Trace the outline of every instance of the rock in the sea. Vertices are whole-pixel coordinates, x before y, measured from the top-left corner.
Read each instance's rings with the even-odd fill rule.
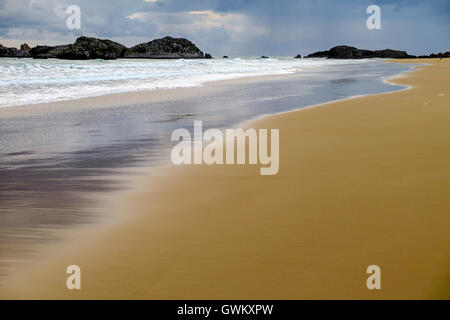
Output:
[[[223,56],[224,59],[228,59],[229,57],[225,55],[226,56]]]
[[[27,58],[31,57],[30,53],[30,49],[31,49],[28,44],[25,43],[21,45],[20,50],[17,51],[17,57],[20,58]]]
[[[308,58],[328,58],[328,57],[330,53],[329,49],[328,51],[320,51],[310,54],[307,56],[305,57]]]
[[[267,59],[270,57],[266,56],[261,56],[260,59]]]
[[[296,59],[300,59],[303,57],[299,54],[296,56],[295,57]]]
[[[39,45],[31,49],[30,50],[30,54],[32,58],[37,59],[45,59],[53,57],[49,52],[55,48],[56,47],[46,46],[41,46]]]
[[[27,51],[29,51],[31,49],[29,45],[26,43],[25,43],[21,45],[20,50]]]
[[[373,51],[374,55],[374,57],[379,58],[385,58],[400,59],[417,58],[417,57],[413,55],[409,55],[406,51],[394,50],[390,49],[386,49],[384,50],[377,50]]]
[[[125,53],[125,58],[138,58],[161,59],[197,59],[206,58],[203,52],[197,48],[195,44],[188,40],[183,38],[178,38],[166,37],[161,39],[157,39],[149,42],[136,45],[129,49]]]
[[[346,46],[338,46],[331,49],[330,49],[328,58],[331,59],[359,59],[363,58],[361,53],[360,50],[354,47]]]
[[[27,44],[23,44],[20,50],[13,48],[6,48],[0,44],[0,57],[31,57],[37,59],[46,59],[50,58],[78,60],[98,59],[111,60],[109,59],[128,58],[179,59],[179,58],[190,59],[202,58],[213,59],[210,54],[205,54],[187,39],[167,37],[160,39],[137,45],[129,49],[118,43],[110,40],[87,37],[82,36],[77,39],[74,44],[51,46],[37,46],[31,49]]]
[[[106,59],[104,60],[112,59],[123,58],[127,48],[123,45],[113,41],[105,39],[101,39],[84,37],[79,37],[76,41],[71,47],[74,53],[79,54],[77,53],[81,52],[85,53],[88,59]]]
[[[38,46],[30,50],[30,55],[36,59],[43,59],[52,58],[63,59],[77,60],[100,59],[108,60],[122,58],[127,48],[121,44],[108,40],[93,38],[83,37],[77,39],[74,44],[56,46],[52,47],[48,46]]]
[[[445,52],[443,55],[443,57],[448,58],[450,58],[450,52]]]
[[[332,48],[328,51],[322,51],[311,54],[306,57],[309,58],[316,58],[341,59],[354,59],[377,58],[391,58],[396,59],[411,58],[415,58],[415,56],[408,55],[405,51],[401,51],[388,49],[382,50],[375,50],[375,51],[360,49],[354,47],[342,45],[343,46],[337,46]]]
[[[389,49],[381,50],[375,50],[375,51],[360,49],[354,47],[346,46],[338,46],[331,49],[328,58],[333,59],[353,59],[376,58],[392,58],[396,59],[409,58],[414,57],[409,55],[404,51],[393,50]]]
[[[4,47],[4,46],[0,44],[0,57],[17,57],[17,52],[18,52],[17,48],[12,48]]]

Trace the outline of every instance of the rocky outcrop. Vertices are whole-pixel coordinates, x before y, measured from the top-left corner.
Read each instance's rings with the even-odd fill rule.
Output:
[[[0,44],[0,57],[20,58],[23,58],[30,57],[30,47],[26,44],[22,44],[20,49],[15,48],[11,47],[4,47],[4,46]]]
[[[31,57],[30,52],[31,49],[28,44],[25,43],[21,45],[20,50],[17,51],[17,57],[20,58],[27,58]]]
[[[4,47],[4,46],[0,44],[0,57],[17,57],[18,48],[12,48]]]
[[[368,52],[360,50],[354,47],[346,46],[338,46],[331,49],[330,49],[328,57],[330,59],[360,59],[364,58],[367,54]]]
[[[26,43],[25,43],[21,45],[20,50],[27,51],[28,51],[32,48]]]
[[[384,49],[386,50],[377,50],[373,51],[363,50],[366,51],[366,57],[381,58],[403,59],[413,58],[417,58],[416,56],[410,55],[405,51],[394,50],[388,49]]]
[[[124,54],[127,49],[126,47],[113,41],[94,38],[81,37],[76,40],[74,44],[56,46],[52,47],[46,46],[38,46],[30,50],[30,55],[36,59],[43,59],[52,58],[63,59],[78,60],[99,59],[110,60],[124,57]]]
[[[44,59],[51,58],[53,54],[49,52],[53,50],[57,47],[45,46],[41,46],[39,45],[31,49],[30,50],[30,54],[32,58],[37,59]]]
[[[178,38],[166,37],[161,39],[157,39],[146,43],[139,44],[129,49],[125,53],[125,58],[137,58],[160,59],[197,59],[206,58],[203,52],[197,48],[195,44],[188,40],[183,38]]]
[[[83,37],[79,37],[76,41],[70,48],[75,52],[85,52],[89,53],[85,56],[89,59],[114,59],[123,58],[125,53],[128,48],[123,45],[118,43],[110,40],[93,38]]]
[[[328,58],[328,57],[330,53],[329,49],[328,51],[319,51],[311,54],[305,57],[308,58]]]
[[[225,55],[224,57],[223,55],[223,59],[228,59],[229,57]]]
[[[37,59],[46,59],[50,58],[79,60],[98,59],[111,60],[109,59],[128,58],[167,59],[213,59],[209,53],[204,54],[197,46],[187,39],[167,37],[140,44],[128,49],[124,46],[116,42],[110,40],[87,37],[82,36],[76,40],[74,44],[54,46],[38,46],[30,49],[27,43],[23,44],[20,49],[3,47],[0,43],[0,57],[15,57],[20,58],[31,57]],[[330,49],[326,51],[321,51],[310,54],[306,58],[350,59],[383,58],[403,59],[408,58],[418,58],[403,51],[389,49],[381,50],[365,50],[354,47],[342,45]],[[419,56],[419,58],[439,58],[439,55],[433,53],[428,56]],[[442,57],[450,57],[450,52],[445,52]],[[261,56],[260,59],[267,59],[269,56]],[[295,58],[299,59],[303,57],[299,54]],[[228,56],[223,56],[223,58],[228,58]]]
[[[296,56],[295,57],[296,59],[300,59],[303,57],[299,54]]]
[[[322,51],[311,54],[306,57],[309,58],[317,58],[340,59],[355,59],[378,58],[391,58],[396,59],[413,58],[417,57],[409,55],[404,51],[394,50],[389,49],[381,50],[375,50],[375,51],[360,49],[354,47],[348,46],[343,45],[332,48],[327,51]]]
[[[7,48],[0,45],[0,57],[31,57],[37,59],[46,59],[50,58],[78,60],[101,59],[108,60],[122,58],[138,58],[161,59],[177,59],[182,58],[186,59],[203,58],[212,59],[211,54],[205,54],[187,39],[167,37],[140,44],[129,49],[119,43],[109,40],[81,36],[73,44],[53,46],[38,46],[31,49],[27,44],[23,44],[20,50],[13,48]]]

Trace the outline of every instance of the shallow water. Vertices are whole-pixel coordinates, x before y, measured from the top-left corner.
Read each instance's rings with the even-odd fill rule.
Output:
[[[301,59],[287,58],[259,59],[253,57],[229,59],[171,60],[125,59],[113,61],[96,60],[82,61],[76,61],[52,59],[46,60],[20,59],[4,58],[0,60],[0,107],[59,101],[130,91],[189,87],[198,86],[209,81],[224,80],[250,76],[265,75],[288,74],[304,68],[349,64],[353,63],[358,64],[370,62],[369,60],[351,61],[316,59]]]
[[[203,90],[199,95],[182,99],[168,97],[166,101],[110,108],[93,109],[4,119],[0,119],[0,274],[19,261],[25,261],[34,254],[35,244],[55,240],[54,234],[42,230],[60,229],[91,222],[96,219],[91,210],[98,204],[86,200],[82,193],[104,192],[123,187],[118,180],[111,179],[110,175],[118,175],[116,169],[144,166],[154,166],[170,163],[170,133],[177,128],[192,128],[194,120],[203,120],[204,129],[230,127],[260,115],[281,112],[356,95],[369,94],[398,90],[403,87],[389,85],[381,80],[409,69],[405,64],[389,64],[378,61],[330,65],[306,69],[294,75],[268,81],[229,83],[221,85],[214,91]]]

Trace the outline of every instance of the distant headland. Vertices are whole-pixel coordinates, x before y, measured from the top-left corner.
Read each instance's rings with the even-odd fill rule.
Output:
[[[402,59],[425,58],[438,58],[439,54],[433,53],[427,56],[421,56],[409,55],[406,51],[394,50],[390,49],[378,50],[371,50],[359,49],[355,47],[342,45],[334,47],[329,50],[316,52],[305,57],[308,58],[317,58],[340,59],[357,59],[380,58]],[[450,57],[450,52],[445,52],[447,53],[443,53],[443,57]]]
[[[130,48],[111,40],[81,36],[72,44],[52,46],[41,45],[31,48],[26,43],[21,45],[20,49],[7,47],[0,44],[0,57],[19,58],[50,59],[49,58],[73,60],[88,60],[95,59],[112,60],[125,58],[130,59],[212,59],[211,55],[203,52],[193,43],[187,39],[183,38],[174,38],[169,36],[136,45]],[[317,52],[307,55],[306,58],[351,59],[384,58],[400,59],[423,58],[440,58],[439,54],[433,53],[429,55],[421,56],[410,55],[405,51],[388,49],[380,50],[367,50],[349,46],[343,45],[331,48],[330,50]],[[450,58],[450,52],[442,53],[442,57],[446,58]],[[294,58],[303,58],[300,54]],[[269,58],[266,56],[261,56],[261,58]]]
[[[11,57],[24,58],[45,59],[52,58],[74,60],[83,60],[98,59],[111,60],[123,58],[160,59],[207,59],[212,58],[210,54],[202,52],[197,46],[187,39],[179,38],[166,37],[148,42],[139,44],[129,48],[119,43],[110,40],[81,36],[73,44],[53,46],[37,46],[31,49],[27,44],[23,44],[20,49],[14,48],[6,48],[0,44],[0,57]]]

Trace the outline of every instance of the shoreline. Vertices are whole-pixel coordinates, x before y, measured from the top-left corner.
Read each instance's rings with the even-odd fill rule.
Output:
[[[137,298],[148,298],[144,296],[130,295],[131,291],[127,293],[119,291],[108,293],[107,288],[107,284],[102,286],[101,273],[99,273],[99,266],[94,263],[93,264],[95,271],[96,269],[95,273],[98,277],[100,274],[100,279],[94,281],[97,286],[98,284],[98,293],[94,288],[92,292],[87,291],[86,295],[82,293],[78,294],[79,293],[72,294],[58,289],[58,286],[53,279],[47,277],[48,282],[51,286],[49,294],[41,290],[44,289],[39,289],[35,292],[33,292],[32,287],[39,288],[35,286],[40,283],[47,283],[45,280],[38,279],[34,280],[36,275],[42,274],[48,276],[53,273],[47,270],[46,262],[35,270],[29,273],[26,271],[22,280],[22,276],[15,278],[17,282],[17,290],[16,290],[18,297],[23,297],[23,293],[19,293],[20,289],[24,289],[23,292],[28,292],[29,295],[33,297],[40,297],[38,293],[50,298],[60,297],[71,298],[84,298],[88,297],[92,298],[100,298],[104,297],[111,298],[119,298],[123,297],[130,298],[128,297]],[[273,122],[283,123],[284,122],[279,122],[279,118],[283,118],[285,122],[289,122],[287,118],[295,117],[299,117],[299,113],[303,112],[309,113],[313,110],[323,110],[319,113],[323,113],[327,114],[326,110],[327,111],[336,115],[335,112],[331,112],[331,108],[327,108],[327,106],[332,105],[336,105],[341,106],[341,108],[347,104],[358,104],[358,101],[361,101],[373,99],[386,99],[386,96],[391,95],[399,94],[403,92],[410,92],[417,87],[412,86],[406,87],[407,88],[397,91],[391,92],[366,96],[354,97],[325,103],[311,106],[304,108],[293,110],[285,111],[277,114],[265,115],[249,121],[245,121],[245,125],[254,125],[257,127],[264,127],[263,125],[270,125],[268,127],[272,126]],[[121,228],[123,227],[129,230],[135,230],[135,228],[141,231],[145,230],[136,225],[143,219],[143,222],[149,223],[150,221],[154,223],[156,221],[149,220],[145,216],[144,212],[149,212],[149,208],[161,211],[165,211],[168,209],[156,206],[155,208],[153,204],[148,204],[149,200],[146,199],[148,196],[147,192],[153,193],[154,192],[164,195],[165,194],[165,200],[172,198],[165,193],[169,192],[172,187],[178,188],[180,190],[178,185],[176,182],[162,183],[164,185],[162,187],[158,186],[156,189],[163,189],[158,191],[148,191],[149,186],[148,182],[143,181],[143,186],[146,186],[146,188],[140,188],[138,193],[142,193],[144,196],[137,194],[133,192],[126,197],[129,198],[137,198],[141,203],[132,205],[129,202],[126,206],[128,212],[134,212],[134,217],[131,219],[136,219],[133,224],[132,221],[124,221],[123,224],[113,226],[109,226],[104,230],[102,228],[102,233],[106,231],[106,229],[111,229],[110,232],[117,232],[121,233]],[[253,185],[258,179],[255,168],[234,168],[232,169],[227,166],[227,170],[220,170],[225,168],[225,166],[218,166],[211,168],[206,168],[202,166],[198,168],[177,168],[171,167],[167,168],[172,172],[168,176],[176,179],[177,175],[186,174],[190,177],[196,177],[199,173],[206,183],[212,176],[219,177],[219,181],[227,179],[226,174],[222,171],[226,171],[229,169],[233,179],[231,179],[225,184],[230,185],[234,185],[237,181],[245,181],[244,185],[245,184]],[[212,298],[225,298],[229,294],[234,292],[233,288],[228,286],[224,283],[221,283],[226,286],[224,290],[219,290],[219,288],[207,288],[201,285],[202,289],[207,291],[196,290],[194,284],[188,279],[185,283],[186,287],[190,288],[190,293],[195,297],[200,298],[204,297],[208,297],[208,290],[215,296]],[[268,286],[261,285],[257,285],[257,282],[250,281],[251,287],[254,289],[258,288],[262,290],[267,290],[268,288],[275,289],[273,292],[274,296],[269,295],[265,295],[263,292],[259,292],[257,296],[264,298],[279,298],[279,297],[291,299],[296,297],[292,295],[295,291],[290,290],[292,289],[290,285],[282,280],[281,283],[284,283],[287,292],[280,291],[281,287],[277,289],[277,285],[272,281],[268,281],[272,284]],[[175,298],[179,297],[183,298],[184,294],[189,297],[189,294],[185,293],[178,296],[172,295],[177,291],[171,291],[171,287],[173,289],[177,288],[181,289],[183,287],[178,287],[173,283],[171,282],[170,277],[164,279],[168,280],[169,285],[165,286],[161,283],[163,286],[163,288],[159,287],[166,294],[157,294],[158,290],[158,286],[153,286],[153,294],[149,293],[148,297],[153,298]],[[178,262],[187,266],[191,267],[195,275],[197,274],[195,270],[202,270],[210,275],[204,277],[211,279],[215,279],[215,277],[207,272],[212,271],[208,268],[204,269],[200,264],[194,261],[186,260],[181,259],[181,262],[178,257]],[[170,253],[167,257],[168,252],[172,252],[172,262],[177,261],[175,257],[179,254],[177,248],[180,247],[169,248],[163,249],[165,244],[161,243],[159,247],[154,247],[152,248],[154,252],[161,252],[166,251],[161,258],[170,260]],[[163,225],[170,226],[181,232],[185,232],[184,229],[186,225],[181,224],[176,221],[167,221],[168,218],[166,218],[162,215],[158,214],[157,216],[158,220],[162,221]],[[84,247],[78,243],[73,242],[70,246],[69,251],[77,252],[77,256],[87,256],[82,251],[96,251],[88,246]],[[197,221],[197,225],[201,225],[208,222],[204,221],[199,221],[198,219],[205,218],[209,215],[204,214],[197,211],[192,211],[186,210],[194,215]],[[315,288],[314,290],[310,281],[305,278],[304,279],[310,287],[311,291],[311,295],[314,297],[318,297],[321,292],[324,293],[322,288],[322,290]],[[428,68],[424,66],[424,68],[409,74],[398,81],[403,82],[410,82],[411,79],[416,77],[414,75],[418,72],[424,71],[422,70]],[[60,269],[55,269],[55,265],[60,264],[64,261],[64,258],[57,258],[56,261],[51,261],[48,266],[49,270],[53,270],[55,271]],[[232,256],[234,251],[242,251],[236,247],[227,247],[227,244],[222,241],[217,242],[226,248],[228,248],[228,253]],[[173,271],[174,275],[179,281],[185,278],[180,276],[184,274],[183,270],[178,270],[173,268],[169,269]],[[194,242],[199,246],[203,248],[208,251],[209,249],[208,245],[202,244],[201,241],[210,238],[208,237],[193,236],[198,237],[200,242]],[[239,203],[245,207],[244,203],[237,194],[231,193],[227,199],[236,199]],[[254,245],[246,247],[248,250],[252,247],[258,248],[264,252],[263,247],[259,246],[257,242],[256,242],[251,238],[247,239]],[[94,239],[98,238],[96,242],[100,242],[101,237],[98,235],[93,235],[91,234],[98,226],[96,228],[92,228],[92,232],[88,232],[84,235],[90,235],[89,238]],[[153,276],[157,275],[159,271],[164,274],[161,264],[157,270],[152,267],[147,265],[153,272]],[[273,230],[269,229],[268,230],[266,225],[262,225],[259,227],[274,235],[277,233]],[[156,231],[154,227],[151,229],[155,231],[161,239],[167,239],[168,235],[165,235],[160,232]],[[141,266],[129,265],[128,267],[132,269],[136,269],[142,276]],[[230,228],[245,238],[245,233],[240,233],[244,231],[244,230],[237,229],[234,227]],[[247,263],[253,265],[254,260],[250,261],[246,256],[238,255]],[[242,276],[242,270],[236,269],[238,265],[231,264],[232,269]],[[352,298],[352,291],[346,293],[342,293],[344,298]],[[121,269],[120,266],[114,269],[120,272],[127,272],[124,265]],[[201,189],[205,187],[203,183],[198,181],[194,183]],[[274,224],[278,226],[279,231],[283,230],[282,225],[288,229],[290,228],[283,223],[280,225]],[[248,291],[246,296],[245,292],[240,295],[236,295],[239,297],[237,298],[250,296],[250,291]],[[229,222],[226,217],[213,217],[217,220],[225,220],[225,222]],[[275,184],[281,186],[277,178],[270,178]],[[124,252],[122,252],[123,256],[133,259],[133,255],[127,254]],[[174,236],[177,240],[178,246],[182,245],[181,238]],[[137,290],[143,293],[144,288],[137,284]],[[265,213],[261,215],[267,220],[271,221],[269,216]],[[124,238],[121,239],[124,241],[130,241],[126,236],[128,233],[123,233]],[[219,265],[215,266],[220,269],[224,272],[228,270]],[[254,212],[251,214],[254,218],[260,216],[259,214]],[[241,217],[246,223],[250,222],[249,218]],[[187,223],[185,216],[184,218],[178,215],[178,218]],[[308,299],[307,293],[303,292],[301,296]],[[210,267],[212,262],[214,266],[214,261],[205,261]],[[291,282],[296,280],[298,275],[290,278]],[[132,280],[136,285],[138,278],[132,277]],[[63,251],[67,250],[66,244],[64,244],[61,249]],[[231,220],[237,222],[241,220],[237,218],[239,217],[235,217]],[[166,172],[165,172],[160,179],[165,180],[164,178],[165,176],[167,180]],[[233,237],[226,237],[229,241],[234,242]],[[314,222],[315,218],[311,216],[309,219],[310,222]],[[105,235],[109,239],[114,238],[111,234]],[[376,295],[371,298],[384,297],[386,296],[380,295]],[[233,207],[233,203],[228,204],[224,207]],[[298,217],[290,216],[291,219],[294,218],[294,224]],[[285,256],[283,261],[289,261],[289,257]],[[269,269],[262,273],[265,275],[271,268],[269,264]],[[115,259],[116,262],[122,260],[117,256]],[[227,233],[227,230],[222,227],[221,231]],[[211,198],[219,197],[220,199],[220,195],[216,194]],[[111,253],[111,248],[107,246],[107,251]],[[354,291],[361,294],[362,292],[353,288]],[[191,203],[194,200],[190,200],[190,206],[197,206]],[[240,277],[241,281],[246,282],[245,278]],[[187,251],[191,251],[189,252],[194,252],[195,247]],[[61,280],[66,276],[62,272]],[[209,234],[213,240],[216,236]],[[223,262],[228,265],[228,269],[229,271],[230,263]],[[263,238],[260,240],[264,242],[268,240]],[[244,272],[247,276],[251,276],[248,272]],[[84,234],[85,231],[76,231],[76,233],[80,232]],[[164,277],[157,282],[163,282]],[[15,288],[16,286],[11,286],[11,285],[7,288]],[[260,258],[254,257],[252,258],[258,258],[254,261],[259,261]],[[290,262],[293,263],[298,259],[296,258],[295,259]],[[146,176],[145,180],[150,180],[150,178]],[[252,251],[245,251],[247,255]],[[210,255],[214,256],[214,252],[210,252]],[[243,177],[248,177],[249,180],[245,179],[243,180]],[[219,225],[213,222],[216,227],[219,227]],[[142,253],[142,252],[137,246],[136,249]],[[282,163],[279,168],[283,170]],[[185,210],[184,205],[180,210]],[[308,252],[310,252],[306,248],[302,248]],[[158,253],[152,258],[158,257]],[[140,256],[145,262],[144,256]],[[335,297],[332,293],[329,297]],[[251,176],[253,175],[248,171],[253,172],[254,177]],[[234,280],[228,279],[235,283],[237,283]],[[321,297],[329,298],[326,295]],[[406,61],[402,61],[400,62],[410,63]],[[67,254],[62,254],[62,256],[67,256]],[[93,257],[91,253],[87,255]],[[151,277],[147,279],[157,279]],[[223,213],[230,212],[225,210]],[[325,108],[316,108],[320,106]],[[103,245],[99,245],[99,247],[104,247]],[[81,242],[85,243],[86,239]],[[26,285],[31,282],[30,286]],[[308,148],[312,148],[310,144]],[[174,208],[174,205],[169,206]],[[84,259],[84,261],[89,261],[89,259],[87,260]],[[4,294],[0,293],[1,297]],[[184,195],[180,197],[185,198]],[[258,209],[263,210],[262,207]],[[255,277],[259,279],[258,275]],[[203,232],[207,231],[202,229]],[[97,260],[97,264],[99,259],[94,259]],[[269,259],[274,263],[276,262]],[[280,280],[279,276],[276,277]],[[156,181],[152,181],[153,184]],[[294,183],[291,180],[290,183]],[[309,235],[313,237],[315,235]],[[271,239],[275,241],[275,238]],[[339,287],[335,287],[336,290]],[[403,294],[407,294],[404,291]],[[126,261],[124,262],[121,263],[127,263]],[[238,294],[237,290],[235,293]],[[115,243],[117,244],[117,239]],[[138,259],[140,257],[138,254]],[[186,183],[183,184],[186,186]],[[403,83],[400,85],[404,85]],[[197,214],[196,218],[195,214]],[[251,225],[247,225],[247,227]],[[221,261],[220,259],[217,261]],[[197,280],[199,279],[197,276]],[[389,297],[389,293],[387,296]],[[395,293],[393,296],[395,297]],[[187,199],[184,200],[188,201]],[[282,204],[279,205],[283,206]],[[197,216],[199,215],[202,217]],[[322,270],[323,272],[323,265]],[[24,296],[28,297],[27,295]]]
[[[322,103],[314,104],[304,107],[273,113],[267,114],[263,114],[254,118],[238,123],[235,127],[239,127],[242,126],[247,127],[256,122],[274,116],[282,115],[291,113],[295,113],[300,111],[320,107],[326,106],[333,103],[342,102],[354,99],[367,97],[371,96],[382,95],[386,95],[409,90],[415,87],[411,85],[405,85],[398,83],[393,83],[393,81],[408,77],[408,74],[412,73],[415,71],[420,70],[419,68],[428,64],[419,64],[417,65],[411,66],[409,70],[401,72],[393,76],[386,79],[382,79],[383,82],[388,84],[392,86],[402,86],[405,88],[392,91],[387,91],[387,92],[371,94],[353,95],[345,98],[332,100]],[[409,64],[412,62],[402,62],[398,60],[387,60],[386,63],[404,63]]]
[[[167,95],[178,97],[186,97],[195,96],[200,90],[213,91],[219,87],[234,84],[266,82],[287,79],[300,75],[302,71],[314,70],[324,66],[305,66],[294,72],[279,74],[243,76],[231,79],[208,81],[196,86],[142,90],[120,92],[116,93],[109,93],[87,97],[56,101],[21,105],[15,105],[0,107],[0,118],[6,118],[22,116],[31,116],[59,112],[80,111],[94,109],[121,107],[127,105],[143,104],[149,101],[162,101],[166,99]],[[389,60],[372,60],[379,62],[390,61]],[[415,64],[418,62],[409,62]],[[64,108],[60,107],[65,104]]]
[[[251,76],[233,79],[211,81],[198,86],[148,90],[130,91],[119,93],[111,93],[102,95],[66,100],[51,102],[0,107],[0,118],[5,118],[21,116],[29,116],[57,112],[80,111],[91,109],[110,108],[120,107],[129,104],[135,105],[148,102],[149,100],[154,101],[161,101],[166,99],[167,94],[177,97],[195,96],[198,90],[214,90],[214,88],[222,85],[255,82],[273,81],[279,79],[285,79],[291,76],[294,76],[298,73],[290,73],[288,74]],[[67,105],[66,109],[61,108],[62,104]]]

